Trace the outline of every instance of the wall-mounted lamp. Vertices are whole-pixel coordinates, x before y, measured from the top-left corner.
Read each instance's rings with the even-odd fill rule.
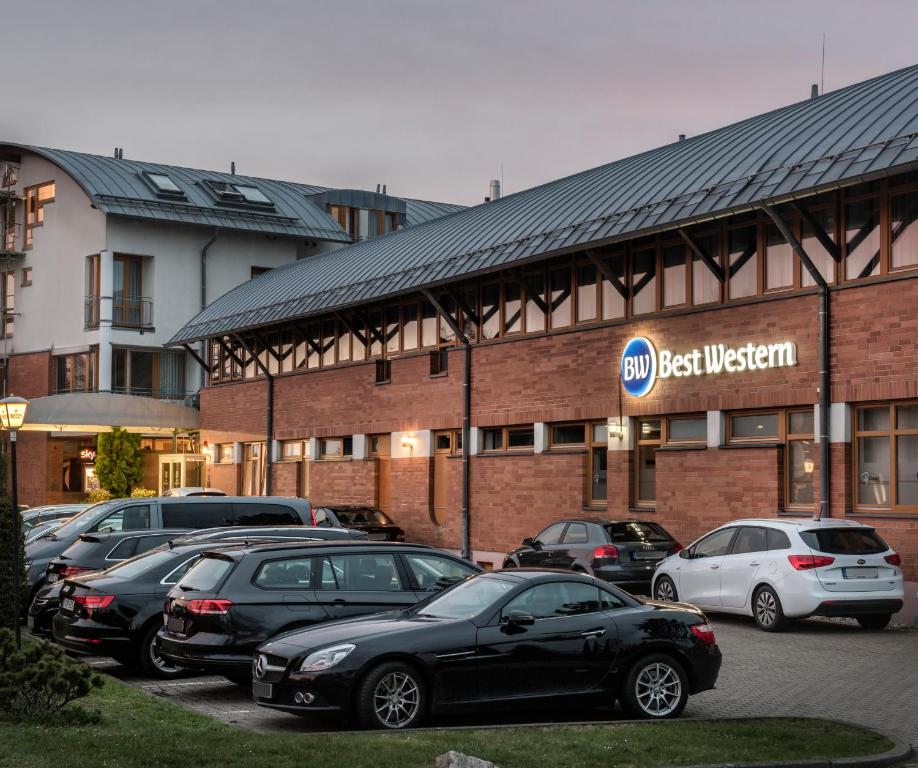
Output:
[[[610,439],[620,440],[624,438],[624,433],[623,426],[619,423],[614,423],[608,425],[609,435]]]
[[[405,434],[401,435],[400,444],[403,449],[413,453],[415,441],[415,437]]]
[[[211,464],[214,462],[214,451],[213,447],[209,445],[208,441],[204,441],[201,449],[201,453],[203,454],[206,463]]]

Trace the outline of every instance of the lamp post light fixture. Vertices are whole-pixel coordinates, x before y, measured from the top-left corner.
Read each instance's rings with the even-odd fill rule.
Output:
[[[21,647],[21,632],[20,623],[21,601],[20,563],[21,549],[19,545],[22,523],[18,505],[17,468],[17,432],[23,425],[28,407],[29,400],[11,395],[0,400],[0,426],[9,432],[10,442],[11,491],[10,496],[12,510],[11,519],[11,534],[12,556],[10,561],[12,569],[12,603],[16,643],[17,649]]]

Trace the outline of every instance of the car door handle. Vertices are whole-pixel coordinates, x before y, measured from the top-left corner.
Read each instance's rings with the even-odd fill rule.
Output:
[[[749,566],[754,567],[758,566],[761,564],[758,562],[751,562],[750,561]]]
[[[342,605],[346,604],[346,600],[339,598],[338,599],[334,599],[332,602],[333,605]]]
[[[711,569],[719,569],[720,567],[719,565],[715,564],[710,566]]]
[[[581,633],[581,637],[587,638],[591,637],[595,637],[604,636],[606,629],[598,629],[596,630],[587,631]]]

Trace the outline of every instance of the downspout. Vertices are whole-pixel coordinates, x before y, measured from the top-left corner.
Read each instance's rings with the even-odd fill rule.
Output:
[[[472,399],[471,394],[471,380],[472,358],[470,340],[463,333],[461,337],[464,348],[463,416],[462,429],[462,495],[460,515],[460,553],[463,558],[470,559],[471,555],[470,542],[470,515],[469,510],[470,500],[470,424]]]
[[[830,517],[830,471],[829,416],[831,400],[830,383],[830,338],[829,297],[828,284],[817,267],[813,263],[800,242],[773,208],[763,204],[762,209],[770,218],[785,239],[792,247],[819,288],[819,310],[818,314],[819,332],[819,429],[820,463],[820,502],[814,517],[814,521]]]
[[[217,239],[218,231],[215,229],[212,236],[203,247],[200,252],[200,308],[202,312],[207,307],[207,253]],[[200,353],[202,359],[207,360],[208,358],[206,344],[206,340],[201,342]],[[202,368],[201,377],[201,388],[206,387],[206,368]]]

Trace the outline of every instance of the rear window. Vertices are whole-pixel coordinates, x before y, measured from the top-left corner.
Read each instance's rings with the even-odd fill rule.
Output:
[[[79,563],[85,560],[89,556],[95,553],[100,545],[98,539],[92,538],[85,540],[79,539],[62,553],[61,558],[71,560]]]
[[[825,529],[806,531],[800,533],[802,539],[812,550],[831,554],[848,555],[878,554],[887,550],[888,546],[873,529],[865,528],[840,528],[838,529]]]
[[[106,556],[106,560],[125,560],[133,556],[137,551],[138,538],[133,537],[122,541]]]
[[[235,504],[236,524],[240,526],[262,526],[291,524],[295,525],[302,522],[296,512],[290,507],[278,504],[252,503]]]
[[[126,579],[131,579],[168,563],[177,556],[170,550],[154,551],[122,562],[107,569],[106,573]]]
[[[233,565],[232,561],[222,558],[205,556],[194,565],[182,578],[178,583],[178,588],[188,591],[213,592],[222,580],[231,569]]]
[[[613,542],[659,542],[670,541],[672,537],[668,535],[662,527],[654,523],[636,522],[610,523],[603,526]]]
[[[167,528],[187,528],[194,529],[218,527],[232,524],[232,510],[230,504],[223,502],[208,503],[200,502],[162,502],[163,526]]]
[[[341,523],[345,525],[362,524],[370,523],[374,524],[389,525],[393,523],[382,511],[370,508],[357,508],[355,509],[333,510]]]

